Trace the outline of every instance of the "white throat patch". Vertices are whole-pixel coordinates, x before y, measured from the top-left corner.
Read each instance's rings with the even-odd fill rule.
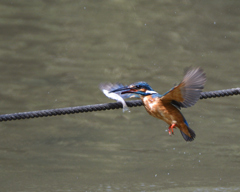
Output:
[[[158,92],[155,91],[152,91],[148,90],[144,93],[150,94],[154,94]]]

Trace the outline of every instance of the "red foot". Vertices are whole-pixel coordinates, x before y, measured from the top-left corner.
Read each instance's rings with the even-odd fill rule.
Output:
[[[175,128],[176,124],[171,124],[168,129],[169,135],[175,134],[174,133],[173,128]]]

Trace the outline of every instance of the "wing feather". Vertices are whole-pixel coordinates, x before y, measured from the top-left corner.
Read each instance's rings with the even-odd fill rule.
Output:
[[[173,102],[180,107],[185,107],[183,108],[189,107],[195,104],[199,99],[203,88],[206,81],[206,76],[204,72],[201,68],[192,68],[188,70],[187,71],[181,83],[174,87],[162,96],[161,99],[164,102]]]

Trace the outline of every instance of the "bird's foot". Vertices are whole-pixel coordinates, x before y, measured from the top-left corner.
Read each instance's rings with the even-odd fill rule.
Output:
[[[176,124],[174,123],[170,125],[168,129],[169,135],[174,135],[173,127],[174,129],[176,126]]]

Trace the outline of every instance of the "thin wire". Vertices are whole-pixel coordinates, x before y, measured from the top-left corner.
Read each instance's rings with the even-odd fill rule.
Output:
[[[0,115],[0,122],[5,121],[17,120],[34,118],[43,117],[53,116],[69,114],[80,113],[98,111],[123,108],[122,107],[122,103],[118,102],[114,102],[116,103],[110,103],[91,105],[82,106],[52,109],[35,111],[6,114]],[[231,88],[233,89],[217,90],[218,91],[202,92],[200,98],[201,99],[213,98],[220,97],[231,96],[236,95],[240,95],[240,88]],[[133,107],[142,106],[143,104],[141,100],[134,100],[130,101],[127,101],[126,103],[128,107]]]

